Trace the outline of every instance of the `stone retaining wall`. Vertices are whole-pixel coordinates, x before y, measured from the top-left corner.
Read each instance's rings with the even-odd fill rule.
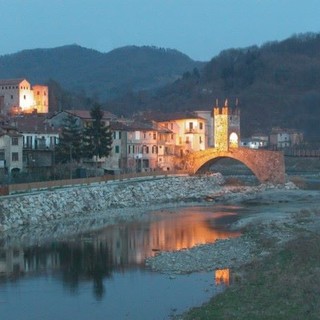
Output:
[[[219,174],[207,176],[199,176],[169,177],[139,181],[128,180],[126,181],[108,182],[101,184],[82,187],[73,187],[50,191],[45,191],[33,194],[21,195],[5,197],[0,198],[0,231],[23,226],[34,225],[38,223],[44,223],[52,220],[88,216],[94,213],[103,211],[105,213],[110,209],[119,208],[142,207],[146,208],[150,205],[162,204],[181,201],[196,200],[204,197],[209,194],[218,190],[223,182],[223,177]]]

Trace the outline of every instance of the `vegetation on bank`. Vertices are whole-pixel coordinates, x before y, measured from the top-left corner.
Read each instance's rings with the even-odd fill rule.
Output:
[[[320,234],[316,227],[307,231],[299,226],[310,221],[311,215],[320,217],[320,211],[312,213],[303,209],[296,217],[294,230],[296,237],[280,247],[276,240],[257,228],[250,232],[254,239],[259,241],[263,249],[272,253],[264,258],[253,261],[238,270],[242,276],[223,293],[213,298],[211,302],[200,307],[193,309],[183,316],[183,320],[218,319],[260,320],[265,319],[319,319],[320,309],[320,302],[319,298],[320,290]]]

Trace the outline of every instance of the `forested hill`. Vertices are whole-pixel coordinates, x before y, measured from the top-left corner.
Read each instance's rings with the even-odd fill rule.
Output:
[[[49,49],[40,49],[26,50],[13,54],[0,56],[0,78],[27,78],[32,84],[39,83],[48,83],[49,79],[59,83],[66,90],[80,93],[90,97],[94,96],[104,100],[116,97],[130,91],[154,89],[172,82],[188,70],[192,70],[196,67],[200,67],[204,64],[194,61],[184,54],[176,50],[144,46],[145,47],[128,46],[104,53],[74,45],[70,45]]]
[[[267,43],[260,47],[255,46],[242,49],[231,49],[222,52],[205,65],[201,72],[187,72],[180,79],[158,91],[156,95],[151,95],[145,92],[133,95],[128,95],[120,100],[114,101],[107,106],[112,110],[121,110],[125,113],[140,109],[149,109],[167,111],[210,109],[218,98],[221,104],[227,97],[231,103],[238,97],[240,103],[243,136],[247,136],[257,131],[268,132],[271,128],[276,126],[300,129],[311,139],[320,139],[320,34],[307,34],[292,37],[280,42]]]

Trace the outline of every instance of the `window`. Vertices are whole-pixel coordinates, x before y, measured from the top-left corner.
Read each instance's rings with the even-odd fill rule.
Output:
[[[32,136],[26,136],[26,140],[24,144],[24,147],[28,148],[32,148]]]
[[[12,161],[19,161],[19,153],[17,152],[13,152],[12,155]]]
[[[13,100],[13,95],[11,95],[11,99]]]
[[[22,96],[24,97],[24,100],[26,100],[26,95]]]
[[[37,91],[37,95],[39,96],[40,95],[40,91]]]
[[[116,139],[116,132],[114,130],[113,135],[113,139]]]
[[[171,123],[171,131],[173,128],[173,123]]]
[[[116,146],[115,147],[115,153],[117,153],[117,155],[120,151],[120,147],[118,145]]]
[[[203,123],[201,122],[200,121],[199,126],[200,130],[204,129],[203,128]]]
[[[153,139],[156,140],[156,133],[153,133]]]
[[[121,131],[119,131],[118,134],[118,138],[121,139]]]
[[[193,122],[189,122],[189,130],[192,131],[193,129]]]
[[[12,145],[18,145],[18,141],[19,143],[18,137],[12,137]]]

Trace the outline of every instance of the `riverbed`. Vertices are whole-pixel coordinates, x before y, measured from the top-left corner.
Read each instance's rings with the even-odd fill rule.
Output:
[[[177,276],[158,273],[145,265],[145,259],[156,255],[161,251],[174,251],[214,242],[218,239],[238,238],[241,232],[229,228],[245,213],[242,207],[218,205],[194,206],[155,210],[138,221],[127,222],[114,225],[108,225],[101,229],[74,235],[68,234],[59,239],[38,238],[39,242],[30,246],[21,241],[8,242],[1,249],[0,267],[2,272],[0,283],[0,315],[7,320],[15,319],[35,320],[71,319],[166,319],[171,315],[185,311],[191,306],[196,306],[223,290],[228,283],[226,279],[216,279],[216,270],[211,270]]]
[[[256,257],[262,256],[269,253],[259,251],[259,247],[243,231],[253,225],[261,225],[272,237],[276,236],[280,241],[285,241],[294,235],[293,228],[305,207],[312,211],[308,216],[312,221],[304,219],[304,227],[310,228],[318,223],[312,212],[319,207],[319,191],[298,190],[292,185],[288,185],[283,188],[268,186],[227,188],[208,195],[206,202],[196,203],[179,203],[142,210],[140,215],[132,212],[132,218],[114,222],[111,226],[106,219],[106,227],[100,228],[104,221],[103,215],[98,214],[89,218],[83,218],[84,229],[81,229],[81,219],[76,222],[72,219],[57,223],[46,224],[41,227],[18,228],[1,239],[0,263],[2,274],[0,285],[0,313],[7,319],[69,319],[73,317],[80,319],[166,319],[187,309],[201,304],[222,290],[240,275],[232,273],[237,267]],[[275,224],[280,228],[267,228]],[[126,217],[131,215],[126,210]]]

